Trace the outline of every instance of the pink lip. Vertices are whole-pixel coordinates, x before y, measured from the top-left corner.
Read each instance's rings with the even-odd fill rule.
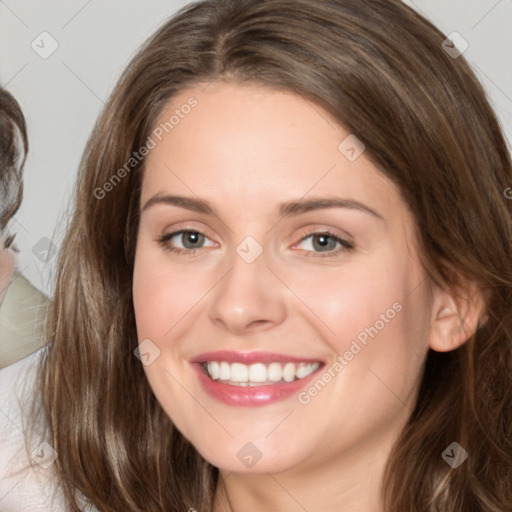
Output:
[[[238,406],[251,407],[268,405],[297,394],[314,378],[324,365],[320,365],[318,369],[306,377],[292,382],[282,382],[270,385],[254,386],[238,386],[225,384],[221,382],[212,380],[205,372],[202,364],[206,361],[215,361],[238,362],[249,364],[259,362],[265,363],[276,362],[319,362],[318,359],[297,358],[280,354],[264,352],[237,352],[219,351],[202,354],[190,360],[204,390],[213,398],[225,404],[232,406]]]

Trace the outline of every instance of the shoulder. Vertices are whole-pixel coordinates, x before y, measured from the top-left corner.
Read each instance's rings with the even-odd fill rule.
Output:
[[[58,455],[51,445],[44,425],[35,425],[34,432],[30,431],[30,423],[33,403],[37,405],[38,401],[36,381],[39,365],[46,349],[42,348],[27,357],[11,365],[0,370],[0,511],[5,512],[41,512],[51,510],[57,512],[66,510],[64,499],[60,492],[55,474],[52,469],[53,463]]]
[[[0,309],[0,368],[8,366],[34,352],[44,344],[43,331],[45,317],[51,301],[27,280],[21,273],[15,272],[6,293]]]

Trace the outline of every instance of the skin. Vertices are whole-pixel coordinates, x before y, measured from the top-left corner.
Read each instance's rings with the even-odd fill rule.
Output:
[[[5,248],[3,242],[0,241],[0,304],[4,298],[7,291],[8,286],[12,278],[14,270],[14,259],[12,253],[9,249]]]
[[[214,510],[303,512],[314,510],[354,512],[383,511],[379,495],[383,469],[393,443],[414,406],[427,349],[450,350],[463,343],[479,318],[479,303],[467,306],[436,287],[432,296],[427,293],[427,282],[413,239],[414,220],[394,185],[378,171],[365,153],[351,163],[337,147],[350,134],[319,107],[290,92],[279,92],[257,84],[243,85],[217,81],[206,87],[193,87],[175,96],[160,117],[163,123],[193,95],[199,103],[147,156],[141,196],[141,206],[156,194],[182,195],[209,201],[218,215],[199,214],[173,205],[156,204],[141,213],[133,281],[133,295],[139,341],[150,338],[161,354],[144,369],[155,395],[176,426],[208,462],[220,468],[225,487],[219,486]],[[397,301],[403,308],[308,404],[300,404],[296,396],[267,406],[250,408],[230,406],[216,401],[204,392],[188,359],[210,350],[269,351],[333,362],[347,351],[359,333],[372,325]],[[377,211],[383,219],[357,209],[332,208],[279,217],[278,205],[286,201],[335,196],[359,201]],[[194,255],[174,253],[165,249],[154,239],[181,229],[196,229],[207,237]],[[328,230],[356,245],[352,252],[340,250],[340,244],[332,242],[326,253],[310,234]],[[249,264],[236,253],[237,246],[250,234],[262,248],[261,256]],[[249,469],[236,454],[249,441],[262,452],[262,458]],[[182,249],[189,239],[178,235],[166,243]],[[466,320],[465,331],[458,327],[461,314]]]

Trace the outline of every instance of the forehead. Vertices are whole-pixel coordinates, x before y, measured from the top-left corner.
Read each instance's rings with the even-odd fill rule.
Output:
[[[232,203],[238,201],[242,207],[252,200],[282,200],[310,195],[341,194],[370,202],[376,207],[387,208],[400,205],[400,198],[397,189],[371,162],[364,151],[354,159],[362,149],[356,138],[320,107],[307,99],[288,91],[280,91],[256,84],[238,84],[223,82],[215,82],[182,91],[173,98],[159,116],[152,133],[156,145],[147,156],[143,184],[141,203],[156,193],[175,192],[200,195],[215,203],[228,194]]]

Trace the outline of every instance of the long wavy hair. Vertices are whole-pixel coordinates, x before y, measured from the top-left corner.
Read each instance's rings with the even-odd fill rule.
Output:
[[[56,465],[61,485],[73,511],[80,511],[79,495],[102,511],[211,511],[219,474],[176,429],[155,398],[134,351],[138,344],[132,299],[132,279],[144,165],[143,158],[118,180],[108,182],[146,142],[161,111],[175,95],[192,85],[218,80],[259,84],[299,94],[324,109],[366,145],[366,153],[382,173],[396,184],[415,219],[421,261],[432,283],[454,292],[473,282],[486,294],[486,318],[459,349],[445,353],[429,351],[416,405],[388,460],[381,501],[388,512],[508,512],[512,511],[512,205],[503,192],[512,185],[512,165],[506,141],[484,91],[463,56],[456,59],[442,46],[446,36],[400,0],[206,0],[189,4],[168,20],[140,49],[118,81],[88,141],[79,170],[73,212],[59,256],[54,303],[47,325],[48,348],[41,365],[42,404],[54,448],[59,454]],[[455,440],[470,454],[467,461],[454,471],[440,455]]]

